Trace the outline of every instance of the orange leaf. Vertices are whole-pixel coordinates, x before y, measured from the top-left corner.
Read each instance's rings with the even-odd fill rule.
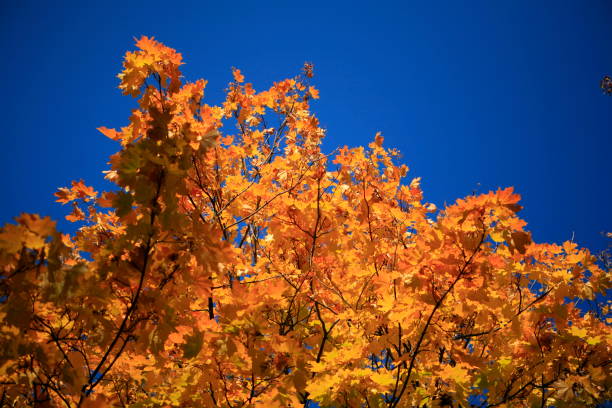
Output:
[[[107,137],[113,140],[120,140],[122,137],[122,133],[115,131],[117,130],[107,128],[105,127],[101,127],[97,128],[97,130]]]
[[[239,69],[234,68],[232,71],[233,76],[235,81],[240,83],[244,82],[244,77]]]

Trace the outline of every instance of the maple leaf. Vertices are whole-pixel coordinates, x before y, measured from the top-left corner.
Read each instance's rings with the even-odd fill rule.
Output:
[[[232,71],[233,76],[235,81],[239,83],[240,83],[244,82],[244,76],[242,75],[240,70],[234,68]]]
[[[76,205],[73,205],[73,210],[70,214],[66,216],[66,219],[71,222],[74,222],[82,220],[86,217],[83,211]]]
[[[104,127],[100,127],[96,129],[99,131],[107,137],[113,140],[120,140],[122,136],[122,134],[113,129],[111,129]]]
[[[308,92],[313,99],[319,99],[319,91],[315,88],[312,86],[311,85],[308,89]]]

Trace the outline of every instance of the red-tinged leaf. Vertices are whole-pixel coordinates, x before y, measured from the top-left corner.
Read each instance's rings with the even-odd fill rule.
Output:
[[[66,188],[60,188],[54,195],[59,198],[55,201],[65,204],[75,199],[75,197],[71,190]]]
[[[76,205],[73,205],[73,210],[70,214],[65,217],[68,221],[73,222],[75,222],[80,221],[85,219],[85,215],[83,211]]]

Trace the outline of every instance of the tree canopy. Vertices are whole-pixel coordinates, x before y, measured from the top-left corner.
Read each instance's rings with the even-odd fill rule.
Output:
[[[100,194],[80,180],[57,192],[57,201],[73,208],[67,219],[80,224],[74,236],[57,232],[53,220],[26,213],[0,230],[0,381],[2,404],[79,407],[129,406],[236,407],[319,407],[548,406],[588,406],[610,399],[609,306],[597,302],[596,295],[610,287],[609,274],[588,251],[569,241],[561,245],[534,243],[518,215],[520,197],[509,188],[467,197],[440,210],[424,201],[418,178],[403,182],[409,169],[398,163],[399,152],[384,147],[380,133],[367,147],[340,148],[327,155],[320,148],[325,134],[309,105],[320,93],[310,84],[314,67],[306,63],[301,74],[258,93],[236,68],[223,104],[211,107],[204,100],[205,80],[186,83],[181,75],[182,55],[151,38],[142,37],[125,57],[119,89],[138,100],[125,128],[98,130],[121,145],[105,175],[117,188]],[[586,311],[575,306],[574,298],[592,304]]]

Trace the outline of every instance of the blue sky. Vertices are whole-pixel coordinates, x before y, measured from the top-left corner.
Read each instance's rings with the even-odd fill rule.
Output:
[[[273,81],[296,75],[306,60],[315,63],[315,83],[322,96],[313,107],[328,134],[323,146],[327,152],[340,145],[365,145],[381,130],[387,146],[399,148],[412,177],[422,177],[426,200],[441,206],[469,193],[513,185],[523,197],[523,216],[537,241],[561,242],[571,238],[596,251],[608,245],[600,232],[612,230],[610,169],[612,120],[612,97],[603,96],[598,87],[602,75],[612,73],[612,3],[604,0],[588,1],[518,1],[426,2],[289,2],[241,1],[155,2],[69,2],[5,2],[0,8],[0,46],[4,62],[0,66],[3,96],[0,100],[2,193],[0,221],[3,225],[21,212],[35,212],[57,218],[63,231],[73,228],[62,217],[70,210],[53,202],[52,192],[78,178],[100,189],[105,186],[101,173],[117,145],[94,130],[99,126],[124,127],[134,102],[117,90],[122,55],[133,47],[133,37],[152,36],[183,53],[185,79],[207,78],[209,103],[218,103],[231,76],[231,66],[239,67],[256,89],[266,89]]]

